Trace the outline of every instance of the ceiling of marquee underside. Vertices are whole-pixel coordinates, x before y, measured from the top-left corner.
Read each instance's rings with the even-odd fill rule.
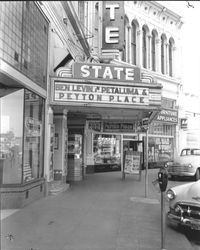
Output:
[[[142,109],[131,109],[119,108],[99,107],[92,107],[94,108],[75,106],[53,106],[54,113],[56,114],[60,114],[64,111],[62,110],[65,109],[68,111],[68,116],[69,118],[78,117],[88,119],[114,119],[135,121],[136,120],[140,120],[144,118],[149,117],[152,112],[152,110]]]

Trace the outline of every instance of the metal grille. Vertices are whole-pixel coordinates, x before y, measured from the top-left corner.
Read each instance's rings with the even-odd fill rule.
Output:
[[[174,165],[169,167],[169,172],[187,172],[188,171],[188,167],[186,166],[178,166]]]
[[[185,218],[191,218],[200,220],[200,203],[199,205],[183,203],[178,203],[177,202],[176,207],[179,206],[180,206],[183,212],[182,215]]]

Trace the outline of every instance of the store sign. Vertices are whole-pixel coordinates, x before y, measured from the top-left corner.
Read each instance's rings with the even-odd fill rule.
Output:
[[[140,82],[141,79],[140,74],[140,68],[134,67],[124,67],[108,64],[103,64],[83,63],[74,63],[73,66],[73,74],[74,78],[84,79],[91,80],[89,79],[98,80],[102,80],[130,82]]]
[[[109,122],[104,122],[103,125],[103,131],[105,132],[109,132],[113,131],[118,132],[135,132],[135,124],[131,123],[125,123]]]
[[[181,120],[180,118],[181,129],[187,129],[188,127],[188,119],[186,118],[182,118]]]
[[[99,121],[88,121],[88,129],[94,130],[95,131],[99,131],[97,132],[101,131],[101,122]]]
[[[178,122],[178,112],[177,110],[173,110],[163,109],[158,115],[155,119],[155,121],[164,122],[162,123],[177,124]]]
[[[102,39],[103,37],[102,45],[102,49],[116,49],[123,50],[124,40],[124,2],[122,1],[103,1],[103,32]]]
[[[65,82],[54,81],[54,94],[53,99],[55,102],[75,103],[90,105],[103,104],[111,105],[112,104],[116,104],[124,106],[133,106],[137,105],[141,106],[145,106],[149,105],[149,89],[140,87],[122,86],[106,85],[102,84],[100,85],[79,83]]]
[[[30,101],[31,102],[38,101],[40,97],[36,94],[32,92],[26,91],[25,92],[25,100],[26,102]]]

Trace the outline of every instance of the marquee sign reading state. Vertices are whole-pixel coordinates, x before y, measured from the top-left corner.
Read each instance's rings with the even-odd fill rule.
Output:
[[[82,104],[80,103],[87,104],[85,103],[92,104],[104,104],[108,105],[112,104],[117,105],[115,104],[130,106],[136,105],[145,106],[149,105],[149,89],[144,87],[137,87],[117,85],[117,86],[105,84],[85,84],[85,83],[54,81],[53,91],[54,95],[53,100],[55,102],[63,103],[63,102],[67,103]]]

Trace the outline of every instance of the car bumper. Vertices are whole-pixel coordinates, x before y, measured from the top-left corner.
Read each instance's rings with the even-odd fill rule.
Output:
[[[200,220],[196,220],[191,218],[184,218],[180,216],[175,215],[170,212],[168,212],[167,215],[168,221],[172,224],[176,225],[180,225],[188,227],[192,229],[199,230],[200,230]]]
[[[191,172],[182,172],[178,171],[176,172],[168,172],[168,176],[170,177],[171,176],[186,176],[191,177],[195,175],[195,173]]]

